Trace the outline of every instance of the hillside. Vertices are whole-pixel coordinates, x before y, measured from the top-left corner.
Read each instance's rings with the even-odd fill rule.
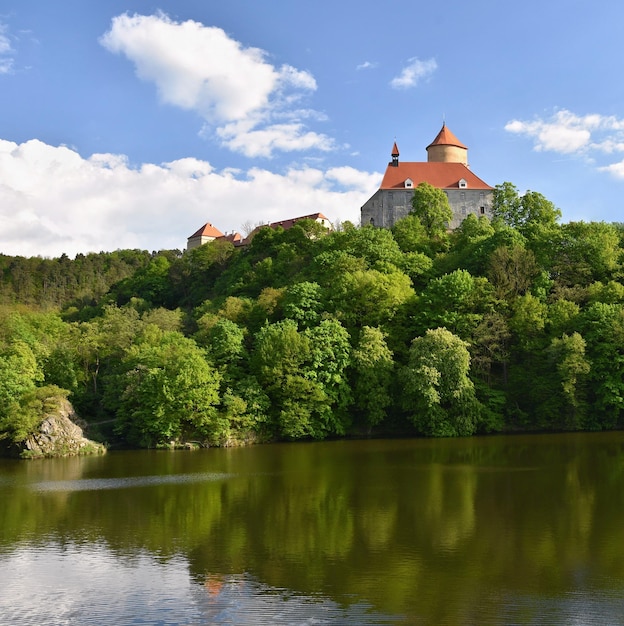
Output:
[[[618,223],[560,223],[558,210],[538,192],[520,197],[511,183],[496,187],[494,220],[469,216],[454,233],[445,231],[421,206],[389,230],[345,224],[340,232],[327,233],[315,223],[302,221],[288,230],[263,228],[248,247],[236,248],[228,241],[215,241],[184,253],[125,251],[51,260],[2,257],[0,329],[0,432],[7,443],[25,437],[32,419],[27,400],[37,388],[52,384],[66,390],[79,415],[89,422],[112,422],[113,428],[100,436],[123,445],[150,447],[192,442],[204,445],[234,445],[241,442],[394,433],[429,436],[452,436],[524,430],[596,430],[622,427],[624,403],[624,231]]]

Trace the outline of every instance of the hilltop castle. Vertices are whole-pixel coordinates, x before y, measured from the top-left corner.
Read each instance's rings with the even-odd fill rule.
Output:
[[[468,148],[444,125],[434,140],[427,148],[427,162],[399,162],[399,149],[395,141],[391,155],[391,160],[388,164],[380,187],[375,193],[361,208],[361,225],[371,224],[376,226],[389,228],[410,212],[413,189],[424,181],[444,191],[454,214],[449,229],[455,229],[469,214],[491,216],[493,188],[471,172],[468,166]]]

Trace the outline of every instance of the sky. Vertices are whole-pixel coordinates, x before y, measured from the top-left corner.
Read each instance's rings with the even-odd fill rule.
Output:
[[[624,221],[624,4],[610,0],[547,0],[504,3],[499,0],[393,3],[356,0],[227,0],[106,0],[1,0],[0,5],[0,254],[50,257],[122,249],[185,249],[187,238],[208,221],[224,233],[249,231],[255,225],[321,212],[336,224],[349,220],[359,225],[360,207],[378,188],[395,140],[403,161],[426,161],[426,148],[444,124],[467,146],[471,170],[492,186],[508,181],[520,189],[540,192],[562,211],[562,221]]]

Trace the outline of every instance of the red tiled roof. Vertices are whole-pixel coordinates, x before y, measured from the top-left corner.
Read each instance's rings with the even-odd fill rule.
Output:
[[[274,228],[279,226],[286,230],[292,227],[295,223],[304,219],[309,219],[316,220],[320,219],[325,220],[329,219],[321,213],[316,213],[314,214],[308,215],[275,222],[269,224],[269,227]]]
[[[468,149],[464,144],[460,142],[456,136],[443,124],[442,128],[436,137],[433,141],[427,148],[438,145],[449,145],[458,147]]]
[[[235,244],[240,242],[242,239],[241,234],[237,232],[233,232],[235,233],[227,234],[223,237],[228,241]]]
[[[406,179],[411,179],[415,187],[422,182],[427,182],[435,187],[443,189],[458,188],[460,179],[464,179],[467,184],[467,189],[493,189],[488,184],[474,174],[466,165],[459,163],[431,162],[400,162],[397,166],[389,165],[387,168],[381,184],[380,189],[404,189]]]
[[[320,219],[329,221],[328,218],[321,213],[312,214],[275,222],[267,224],[263,224],[256,227],[254,229],[241,243],[241,245],[245,245],[249,244],[257,232],[261,229],[267,227],[274,229],[280,227],[287,231],[299,221],[305,219],[319,220]]]
[[[395,140],[391,154],[391,156],[399,156],[399,150],[396,142]]]
[[[212,237],[217,238],[224,237],[224,234],[216,228],[210,223],[206,223],[199,229],[193,234],[189,238],[189,239],[201,237]]]

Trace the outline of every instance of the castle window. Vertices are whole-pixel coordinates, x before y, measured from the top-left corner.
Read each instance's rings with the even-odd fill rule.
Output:
[[[460,198],[462,201],[465,200],[465,192],[460,192]]]
[[[482,206],[480,208],[480,214],[483,215],[485,214],[485,208],[486,207]]]
[[[466,187],[467,189],[467,181],[463,178],[459,180],[459,188],[465,189]]]
[[[408,188],[413,188],[413,182],[412,180],[408,178],[405,182],[405,187]]]

